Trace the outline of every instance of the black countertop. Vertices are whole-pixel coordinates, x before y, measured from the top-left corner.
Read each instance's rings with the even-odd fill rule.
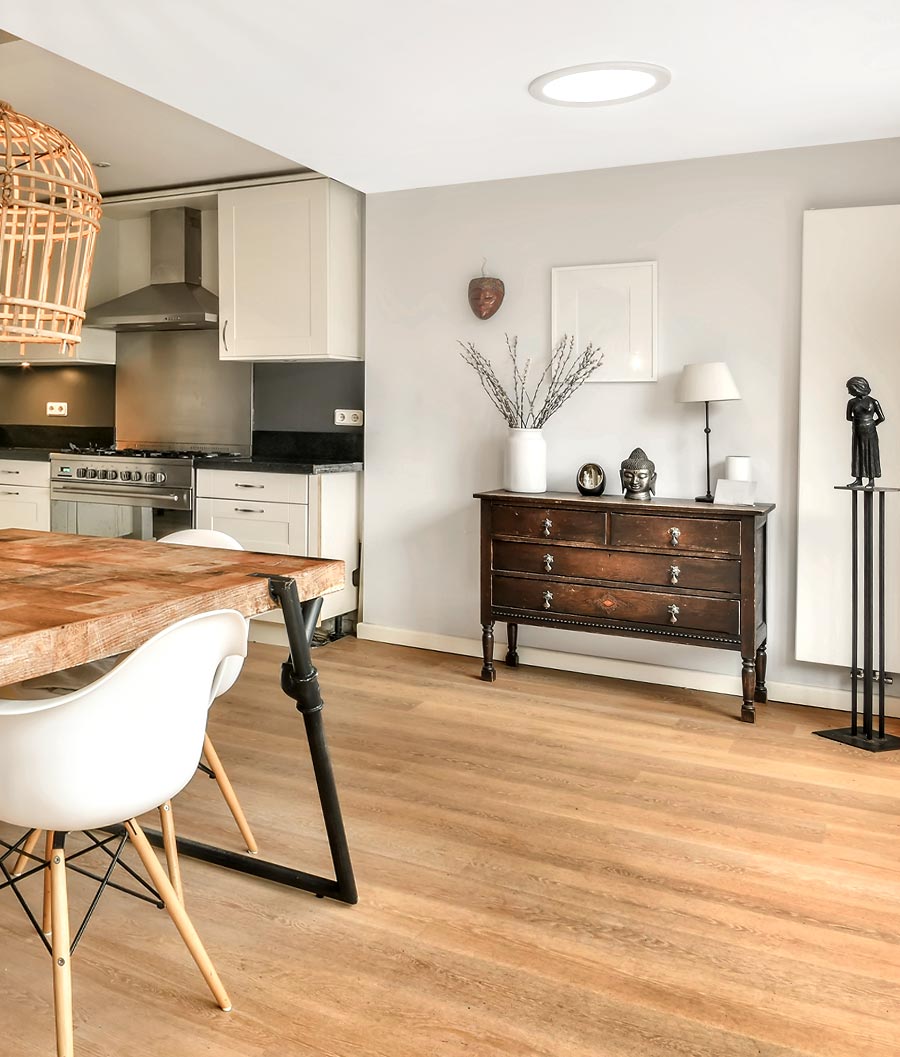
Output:
[[[15,459],[33,461],[48,461],[50,453],[59,450],[56,448],[38,448],[0,447],[0,458],[7,459]]]
[[[237,470],[272,473],[287,473],[313,475],[332,473],[359,472],[363,470],[363,463],[347,461],[315,462],[296,460],[277,460],[265,457],[249,456],[251,457],[215,459],[196,463],[197,469],[210,470]]]

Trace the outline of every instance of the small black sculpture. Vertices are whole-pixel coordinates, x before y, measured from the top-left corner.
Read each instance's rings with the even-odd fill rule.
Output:
[[[867,488],[874,488],[875,479],[881,477],[881,471],[879,442],[876,429],[885,419],[879,402],[871,394],[871,387],[866,379],[858,375],[847,380],[847,389],[851,396],[847,406],[846,419],[852,423],[852,459],[851,471],[855,478],[848,487],[863,487],[863,477],[869,478]]]
[[[645,501],[651,500],[656,488],[657,478],[655,465],[641,448],[635,448],[627,459],[622,462],[620,472],[620,478],[624,493],[626,499]]]
[[[605,472],[597,463],[586,463],[580,467],[576,479],[577,488],[582,495],[602,495],[605,489],[606,483]]]

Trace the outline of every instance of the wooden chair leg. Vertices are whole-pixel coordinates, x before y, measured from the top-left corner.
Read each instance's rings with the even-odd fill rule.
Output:
[[[42,830],[38,829],[30,831],[24,845],[17,858],[12,871],[13,876],[17,876],[24,872],[31,866],[37,865],[31,857],[40,838]]]
[[[258,846],[226,772],[208,734],[205,735],[203,752],[209,766],[213,773],[221,792],[247,846],[248,851],[252,854],[257,854]]]
[[[184,898],[173,813],[171,801],[168,801],[159,808],[160,821],[169,878],[180,902],[184,903]]]
[[[225,1011],[230,1011],[232,1007],[231,1001],[185,909],[137,821],[133,818],[123,824],[154,886],[164,902],[167,910],[218,1004]]]
[[[52,859],[54,835],[53,831],[48,831],[46,835],[45,850],[45,858],[48,864],[44,872],[43,910],[42,917],[42,930],[46,936],[51,937],[52,931],[51,873],[50,866]]]
[[[66,834],[57,834],[54,838],[50,856],[51,919],[52,936],[53,982],[57,1051],[57,1057],[74,1057],[71,968],[70,963],[70,933],[64,844]]]

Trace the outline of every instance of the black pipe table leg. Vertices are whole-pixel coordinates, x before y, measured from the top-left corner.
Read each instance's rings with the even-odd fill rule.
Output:
[[[284,692],[296,702],[297,709],[302,715],[335,873],[334,880],[249,856],[179,837],[177,841],[179,853],[248,874],[351,904],[359,900],[336,784],[324,731],[322,699],[316,669],[312,663],[311,644],[322,603],[321,598],[300,602],[295,579],[288,577],[269,577],[269,591],[282,609],[290,649],[289,657],[282,666],[281,685]],[[145,829],[145,834],[152,843],[162,847],[161,833]]]

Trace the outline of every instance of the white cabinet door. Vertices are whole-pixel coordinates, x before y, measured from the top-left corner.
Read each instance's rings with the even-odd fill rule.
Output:
[[[196,527],[224,532],[236,539],[246,550],[277,554],[290,554],[303,556],[307,555],[307,506],[294,504],[259,502],[252,499],[211,499],[199,498],[196,504]]]
[[[19,486],[14,484],[0,483],[0,529],[17,528],[50,531],[50,507],[49,488]]]
[[[220,331],[220,358],[231,361],[361,359],[361,242],[360,195],[325,178],[226,190],[218,195]]]

